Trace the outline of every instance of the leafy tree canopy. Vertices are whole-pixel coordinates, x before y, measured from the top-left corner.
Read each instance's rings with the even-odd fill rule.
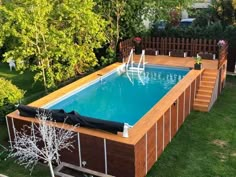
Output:
[[[232,0],[232,5],[235,10],[236,10],[236,0]]]
[[[229,25],[233,25],[231,24],[235,23],[236,11],[236,7],[235,5],[236,1],[234,0],[230,0],[226,1],[222,0],[212,0],[212,6],[210,8],[212,12],[211,15],[216,19],[220,21],[224,26]]]
[[[160,0],[156,1],[150,0],[117,0],[111,1],[105,0],[94,0],[97,4],[95,11],[98,12],[106,19],[110,22],[110,26],[113,30],[112,29],[113,33],[109,33],[110,40],[116,40],[116,42],[121,39],[131,37],[145,33],[146,31],[143,24],[143,20],[147,19],[151,21],[151,22],[159,19],[170,19],[170,12],[174,10],[179,11],[189,6],[194,0]]]
[[[0,8],[0,18],[2,26],[0,28],[0,46],[8,45],[4,54],[5,60],[12,58],[16,61],[18,69],[24,69],[29,68],[36,71],[35,79],[43,80],[46,88],[54,87],[57,83],[73,76],[77,73],[86,71],[95,66],[97,62],[94,52],[94,49],[102,46],[106,40],[106,36],[104,32],[107,24],[106,21],[97,14],[93,12],[94,4],[93,0],[72,0],[68,1],[56,0],[16,0],[5,3]]]
[[[171,21],[172,15],[171,17],[171,12],[175,11],[179,13],[180,13],[181,10],[186,9],[190,6],[191,6],[194,1],[195,0],[160,0],[156,1],[150,0],[145,2],[148,13],[146,13],[146,14],[151,21],[160,20],[166,19],[167,20]]]

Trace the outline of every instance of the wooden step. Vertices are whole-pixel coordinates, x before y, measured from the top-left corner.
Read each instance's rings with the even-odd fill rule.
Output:
[[[206,81],[215,82],[216,78],[214,77],[205,76],[203,77],[202,77],[201,81]]]
[[[212,85],[204,84],[206,85],[200,85],[200,88],[206,89],[213,90],[214,86]]]
[[[210,99],[204,99],[196,98],[194,101],[199,104],[206,105],[208,105],[210,103]]]
[[[214,69],[206,69],[205,68],[204,73],[217,73],[218,71]]]
[[[210,87],[201,87],[198,89],[205,91],[212,92],[212,88]]]
[[[208,72],[204,72],[203,76],[216,77],[217,73]]]
[[[200,104],[194,103],[193,108],[194,106],[194,110],[205,112],[208,112],[208,106],[205,106]]]
[[[201,90],[197,92],[197,96],[198,94],[206,96],[211,97],[211,92],[208,92],[206,91]]]
[[[201,80],[200,85],[205,85],[214,86],[215,84],[215,82],[213,81],[202,81]]]
[[[216,76],[214,75],[204,75],[203,74],[202,79],[205,78],[206,79],[207,78],[212,79],[216,79]]]
[[[206,100],[210,99],[209,100],[211,99],[211,95],[206,95],[200,94],[196,94],[196,98],[194,99],[208,99]]]
[[[194,105],[198,105],[199,106],[208,108],[209,103],[208,105],[208,103],[196,102],[195,101]]]
[[[197,92],[197,94],[207,95],[211,95],[212,94],[212,90],[208,89],[204,89],[200,87]]]

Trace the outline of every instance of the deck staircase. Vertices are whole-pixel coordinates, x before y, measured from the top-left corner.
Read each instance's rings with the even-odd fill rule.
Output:
[[[207,112],[210,110],[211,106],[210,106],[213,94],[214,88],[216,84],[217,76],[217,70],[215,70],[205,69],[201,77],[201,79],[200,84],[195,97],[194,104],[193,106],[194,110],[202,111],[203,112]]]

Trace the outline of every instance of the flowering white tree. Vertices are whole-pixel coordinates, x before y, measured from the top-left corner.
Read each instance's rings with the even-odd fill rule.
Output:
[[[74,148],[73,143],[73,139],[76,134],[72,131],[76,128],[74,127],[70,128],[70,130],[64,129],[64,122],[61,128],[55,127],[55,122],[51,121],[47,121],[48,119],[52,120],[51,115],[47,115],[44,113],[38,113],[37,118],[38,116],[39,124],[33,123],[30,125],[32,126],[24,125],[21,131],[17,131],[13,125],[15,136],[14,141],[12,141],[11,151],[8,157],[16,158],[16,162],[21,165],[23,165],[27,168],[30,168],[31,173],[38,160],[42,160],[48,163],[52,177],[54,177],[54,173],[52,164],[53,162],[60,163],[60,157],[59,150],[66,149],[71,150],[71,148]]]
[[[1,156],[1,155],[5,153],[7,150],[4,146],[0,144],[0,158]],[[1,158],[0,160],[1,162]]]

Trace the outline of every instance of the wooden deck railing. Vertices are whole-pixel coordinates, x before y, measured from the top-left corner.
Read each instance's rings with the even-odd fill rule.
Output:
[[[218,64],[218,68],[220,68],[227,59],[228,51],[228,44],[227,43],[219,49],[219,55],[218,62],[219,60]]]
[[[208,59],[218,59],[219,63],[219,68],[223,62],[228,59],[227,58],[228,49],[228,45],[227,43],[219,49],[217,45],[217,40],[205,39],[200,39],[178,38],[171,38],[151,37],[144,37],[141,42],[142,48],[146,50],[146,54],[149,55],[153,55],[157,54],[157,50],[159,55],[169,55],[170,50],[171,51],[178,51],[187,52],[187,57],[191,57],[195,56],[200,53],[203,55],[213,56],[211,57],[213,58],[209,57]],[[124,41],[120,42],[119,48],[120,54],[122,58],[126,58],[129,54],[131,49],[135,47],[132,38]]]

